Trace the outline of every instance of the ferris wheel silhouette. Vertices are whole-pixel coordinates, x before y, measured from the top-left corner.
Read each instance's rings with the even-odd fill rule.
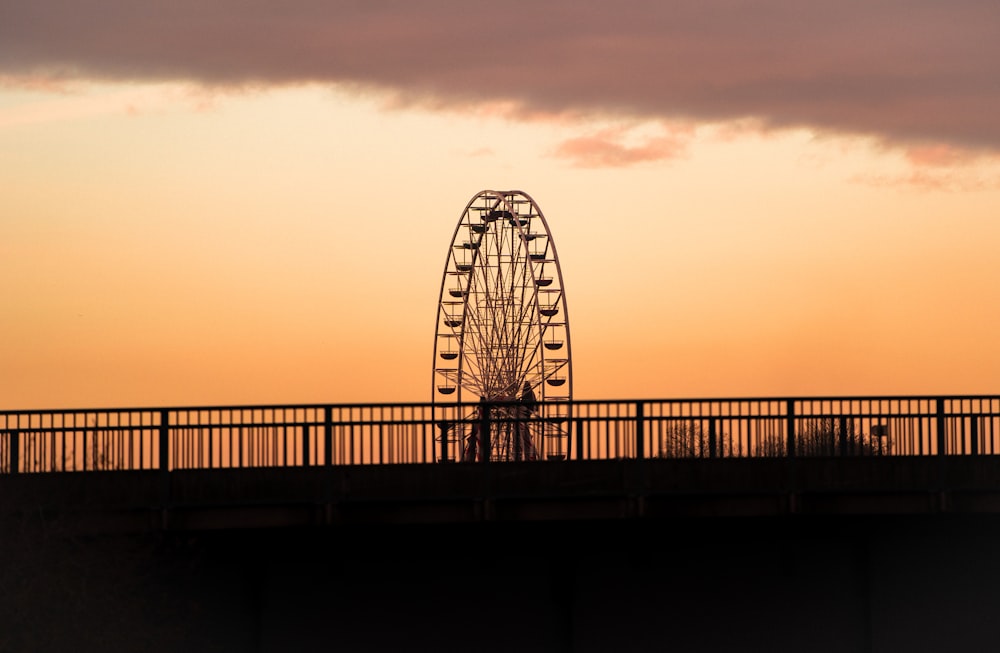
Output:
[[[572,366],[569,323],[563,279],[554,240],[542,212],[533,199],[524,192],[481,190],[467,203],[453,234],[442,276],[435,328],[432,401],[477,402],[490,406],[490,421],[497,426],[491,440],[491,460],[534,460],[542,453],[558,457],[564,449],[572,390]],[[466,449],[463,456],[481,458],[486,452]],[[476,415],[469,415],[469,423],[475,423]]]

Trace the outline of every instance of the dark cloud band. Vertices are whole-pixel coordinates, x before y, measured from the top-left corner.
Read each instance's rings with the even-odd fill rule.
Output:
[[[992,0],[802,2],[798,0],[580,3],[515,1],[496,3],[444,0],[420,2],[337,1],[189,0],[149,3],[126,0],[13,0],[0,6],[0,74],[22,77],[40,76],[124,80],[192,80],[212,87],[313,82],[356,85],[391,91],[404,98],[450,103],[509,100],[524,110],[563,113],[611,112],[636,117],[718,121],[750,118],[770,126],[807,126],[822,130],[867,134],[898,143],[941,142],[972,149],[1000,151],[1000,14]]]

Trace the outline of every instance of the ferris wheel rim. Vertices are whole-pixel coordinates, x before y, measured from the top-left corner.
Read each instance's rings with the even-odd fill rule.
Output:
[[[512,393],[525,377],[534,389],[540,389],[541,400],[572,400],[572,372],[569,318],[562,272],[554,240],[546,218],[535,200],[522,190],[499,191],[487,189],[478,192],[467,202],[453,231],[440,286],[434,347],[432,401],[436,403],[441,398],[462,403],[464,393],[480,389],[477,399],[496,399],[500,394],[497,388],[507,382],[507,390]],[[485,277],[490,254],[477,251],[484,241],[491,224],[502,218],[510,220],[509,240],[487,242],[494,247],[511,247],[509,263],[514,277],[513,288],[530,297],[530,302],[517,308],[531,310],[529,329],[534,331],[530,339],[519,341],[518,346],[533,348],[528,363],[531,375],[523,370],[497,368],[487,352],[479,351],[472,355],[470,349],[486,347],[488,338],[497,335],[498,325],[486,323],[477,306],[470,307],[470,294],[489,303],[514,304],[512,297],[490,297],[491,281]],[[463,228],[482,235],[478,241],[470,240],[462,243],[470,253],[459,263],[455,253]],[[550,256],[535,262],[528,253],[527,243],[541,237]],[[489,333],[474,335],[470,343],[469,323],[478,320]],[[468,273],[468,285],[449,288],[449,277],[459,278]],[[535,274],[537,270],[544,271],[546,264],[555,270],[548,278]],[[472,222],[472,211],[479,211],[483,225]],[[527,204],[529,211],[523,219],[516,206]],[[551,305],[542,305],[542,295],[556,298]],[[498,248],[493,254],[499,260],[509,253]],[[549,343],[544,340],[545,332],[553,329],[553,338]],[[500,239],[503,227],[497,227],[494,240]],[[499,273],[499,262],[488,271]],[[552,352],[565,352],[564,358],[557,358]],[[474,285],[477,272],[484,277]],[[547,369],[557,369],[560,373],[546,373]],[[494,374],[489,383],[482,378]],[[517,316],[523,326],[523,314]],[[448,362],[450,366],[442,366],[441,360]],[[504,313],[503,320],[512,316]],[[443,332],[442,324],[450,330]]]

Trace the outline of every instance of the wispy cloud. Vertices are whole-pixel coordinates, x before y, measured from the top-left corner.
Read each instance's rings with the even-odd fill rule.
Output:
[[[53,93],[71,93],[80,85],[71,79],[45,74],[0,74],[0,88],[7,88],[34,92]]]
[[[552,155],[569,160],[575,165],[581,167],[625,167],[637,164],[674,159],[685,154],[692,131],[680,129],[666,134],[634,138],[628,128],[607,128],[588,135],[567,139],[558,145]]]
[[[919,168],[951,168],[975,163],[982,159],[991,158],[985,156],[981,153],[944,144],[936,144],[924,146],[910,147],[905,150],[905,157],[910,164]]]
[[[132,0],[11,0],[0,11],[0,82],[23,79],[49,80],[183,81],[227,89],[316,82],[392,94],[396,101],[452,108],[479,106],[522,120],[545,115],[624,116],[642,120],[751,121],[766,128],[805,127],[819,132],[867,135],[895,145],[1000,150],[1000,21],[993,1],[851,0],[840,2],[701,0],[627,0],[616,4],[521,0],[498,3],[433,0],[418,3],[311,0],[265,3],[228,0],[137,3]],[[614,165],[671,156],[676,142],[624,144],[610,135],[596,134],[564,142],[559,151],[581,163],[606,161]]]
[[[896,175],[876,174],[866,174],[854,176],[851,181],[868,186],[882,188],[899,188],[916,189],[930,191],[963,192],[992,191],[1000,190],[1000,174],[988,176],[966,172],[950,171],[945,172],[916,169]]]
[[[215,98],[213,94],[189,85],[165,84],[143,85],[95,92],[78,84],[67,82],[40,87],[30,84],[20,84],[16,87],[27,91],[56,93],[57,97],[52,98],[32,96],[31,100],[5,107],[0,114],[0,128],[87,120],[112,115],[139,116],[166,110],[178,104],[186,105],[197,111],[209,110],[214,106]]]
[[[980,151],[976,152],[948,146],[914,147],[903,151],[904,171],[893,174],[862,174],[854,177],[855,182],[874,187],[903,187],[934,191],[963,192],[990,191],[1000,190],[1000,155]]]
[[[489,157],[494,155],[494,149],[487,147],[481,147],[474,149],[470,150],[465,153],[468,157],[472,158]]]

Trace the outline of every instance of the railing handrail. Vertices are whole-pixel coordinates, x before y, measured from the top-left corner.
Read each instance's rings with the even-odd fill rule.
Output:
[[[163,411],[178,412],[232,410],[252,410],[346,408],[368,409],[379,408],[408,408],[460,406],[470,407],[478,405],[477,401],[460,402],[426,401],[404,401],[400,402],[317,402],[283,403],[211,404],[151,405],[127,407],[90,407],[27,409],[0,409],[1,415],[98,413],[150,413]],[[949,400],[953,401],[972,400],[1000,400],[1000,394],[896,394],[874,395],[809,395],[745,396],[740,395],[715,397],[705,396],[700,397],[634,398],[609,399],[605,398],[579,399],[538,403],[585,405],[603,404],[672,403],[739,403],[825,401],[896,401],[901,400],[918,401]],[[498,404],[516,403],[516,399],[506,402],[492,402]]]

